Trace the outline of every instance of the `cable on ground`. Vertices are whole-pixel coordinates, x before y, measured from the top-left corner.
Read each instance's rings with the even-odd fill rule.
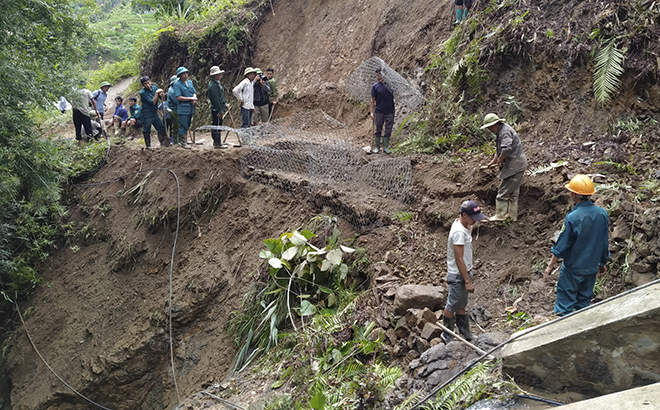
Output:
[[[178,401],[182,400],[179,393],[178,385],[175,373],[175,368],[173,347],[172,324],[172,296],[173,292],[172,288],[173,284],[173,272],[174,260],[180,225],[180,213],[181,209],[180,200],[180,185],[178,177],[173,170],[166,168],[151,168],[124,174],[110,180],[98,183],[82,184],[72,184],[75,186],[86,187],[103,185],[111,183],[130,175],[154,171],[166,171],[170,172],[176,181],[177,191],[177,214],[175,236],[171,256],[169,272],[169,326],[170,356],[172,376]]]
[[[440,391],[471,369],[485,358],[520,337],[526,335],[550,325],[558,322],[610,301],[615,300],[630,293],[637,291],[656,284],[660,283],[660,279],[656,279],[656,280],[635,288],[629,290],[589,306],[577,311],[572,312],[568,314],[525,331],[519,332],[515,334],[508,340],[496,346],[476,359],[472,362],[460,372],[441,385],[435,388],[425,397],[411,408],[411,410],[417,409],[433,397]]]
[[[25,323],[21,313],[20,308],[16,300],[14,301],[21,322],[26,333],[28,339],[31,345],[38,356],[44,364],[55,377],[70,390],[83,399],[93,405],[105,410],[112,410],[99,404],[88,398],[76,390],[59,376],[50,366],[45,360],[36,347],[28,330]]]
[[[199,393],[205,394],[212,397],[213,398],[218,400],[227,405],[232,406],[237,409],[243,410],[247,410],[243,407],[241,407],[241,406],[227,400],[221,398],[208,392],[204,391],[203,391]]]
[[[148,169],[130,172],[119,176],[110,180],[97,183],[75,184],[71,184],[72,186],[85,187],[98,186],[112,183],[125,177],[131,175],[153,171],[166,171],[170,172],[176,181],[177,191],[177,218],[175,236],[170,260],[169,281],[169,328],[170,356],[172,376],[178,400],[181,400],[175,373],[172,330],[172,299],[173,289],[172,291],[174,258],[180,225],[180,212],[181,208],[180,201],[180,185],[178,177],[173,170],[166,168],[151,168]],[[36,347],[27,328],[22,316],[17,302],[15,301],[17,311],[31,345],[41,360],[56,378],[77,395],[93,405],[106,410],[112,410],[97,403],[86,397],[77,391],[55,372],[45,360]],[[108,139],[108,148],[105,159],[101,165],[105,164],[109,155],[110,149],[110,143]]]

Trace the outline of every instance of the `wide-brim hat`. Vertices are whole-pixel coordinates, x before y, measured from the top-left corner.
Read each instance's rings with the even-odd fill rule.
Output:
[[[244,72],[244,75],[246,75],[250,73],[255,73],[257,72],[256,69],[255,69],[251,67],[247,67]]]
[[[178,68],[176,73],[177,77],[184,73],[189,72],[189,70],[183,66]]]
[[[105,86],[111,87],[112,86],[109,82],[105,81],[104,81],[100,84],[100,88],[103,88]]]
[[[211,76],[224,73],[225,71],[220,69],[218,66],[214,66],[210,68],[210,73],[209,75]]]
[[[505,120],[498,117],[498,115],[494,113],[488,113],[484,118],[483,124],[480,129],[485,129],[499,122],[504,122]]]
[[[173,75],[170,79],[170,85],[174,84],[178,79],[178,76],[177,75]]]
[[[255,68],[256,73],[259,74],[263,74],[263,71],[261,69],[257,68]]]

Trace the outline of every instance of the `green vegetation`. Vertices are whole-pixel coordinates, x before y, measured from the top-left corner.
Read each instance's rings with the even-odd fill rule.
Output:
[[[309,242],[317,235],[308,230],[289,232],[284,233],[277,238],[264,240],[267,249],[261,251],[259,255],[265,262],[269,278],[266,285],[259,289],[255,288],[245,296],[243,312],[235,314],[232,327],[239,340],[246,338],[245,343],[239,354],[235,369],[240,370],[255,356],[268,350],[278,344],[278,335],[288,319],[294,330],[298,330],[297,321],[301,328],[305,329],[305,317],[313,316],[320,309],[334,309],[341,302],[339,294],[343,289],[350,269],[343,261],[343,254],[355,251],[338,243],[340,232],[335,226],[326,246],[320,249]]]
[[[347,287],[352,277],[351,270],[344,260],[344,254],[352,255],[355,251],[339,243],[340,233],[333,218],[323,217],[315,219],[316,229],[329,233],[324,247],[314,246],[321,239],[309,230],[286,232],[276,238],[264,240],[267,249],[260,251],[260,257],[265,261],[261,276],[267,276],[266,282],[254,287],[245,297],[241,311],[235,313],[229,330],[244,344],[239,353],[235,370],[241,371],[259,354],[269,350],[269,355],[261,358],[260,369],[267,369],[271,377],[273,368],[277,368],[277,379],[270,388],[277,389],[286,384],[293,389],[289,394],[275,399],[262,409],[356,409],[379,408],[389,390],[402,374],[402,370],[396,367],[390,368],[381,363],[383,333],[377,331],[374,322],[364,322],[358,313],[359,297]],[[359,252],[351,266],[361,266],[364,256]],[[292,330],[291,334],[282,332],[285,327]]]
[[[595,58],[595,66],[593,86],[594,95],[596,99],[600,104],[604,104],[610,101],[613,94],[619,89],[621,81],[620,78],[624,71],[623,66],[624,55],[627,50],[617,48],[616,39],[612,38],[604,43]]]
[[[435,396],[418,408],[425,410],[457,410],[467,408],[479,401],[488,398],[497,398],[501,400],[505,400],[522,391],[513,381],[503,381],[502,377],[499,370],[499,363],[482,362],[452,383],[438,392]],[[414,403],[403,403],[395,408],[395,410],[410,410],[414,405]]]
[[[83,45],[92,39],[87,25],[90,9],[66,0],[8,0],[3,2],[4,12],[0,19],[0,69],[6,73],[0,93],[0,166],[0,206],[4,210],[0,216],[0,293],[5,302],[28,294],[40,281],[35,269],[48,255],[58,231],[58,218],[67,212],[61,201],[62,184],[98,164],[104,149],[99,145],[78,148],[71,143],[57,144],[49,140],[40,139],[33,121],[35,108],[53,109],[52,104],[61,94],[71,98],[80,69],[75,63],[83,60],[84,52]]]

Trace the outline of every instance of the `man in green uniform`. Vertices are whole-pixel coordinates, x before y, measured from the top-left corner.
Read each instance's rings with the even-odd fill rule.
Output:
[[[165,127],[158,114],[158,98],[164,99],[165,95],[164,91],[152,84],[149,76],[144,76],[139,79],[143,87],[140,93],[140,97],[142,105],[141,116],[143,124],[143,135],[146,148],[151,149],[151,141],[150,137],[152,124],[156,128],[161,146],[170,147],[170,140],[166,135]]]
[[[266,69],[266,75],[268,79],[270,86],[270,93],[269,114],[269,118],[272,117],[272,113],[273,107],[277,105],[278,101],[278,96],[279,96],[276,79],[275,81],[274,76],[274,69],[270,67]]]
[[[212,66],[210,72],[211,79],[208,84],[207,95],[211,103],[212,111],[212,124],[215,126],[219,126],[223,125],[223,116],[228,107],[226,101],[224,89],[220,81],[224,72],[217,66]],[[228,145],[222,143],[221,130],[212,130],[213,146],[218,149],[223,149],[228,148]]]
[[[174,83],[174,94],[178,101],[177,106],[179,118],[179,139],[182,146],[187,145],[187,132],[191,124],[192,117],[194,113],[194,107],[198,101],[195,89],[191,80],[188,79],[189,75],[189,70],[184,67],[179,67],[177,70],[177,75],[179,80]]]

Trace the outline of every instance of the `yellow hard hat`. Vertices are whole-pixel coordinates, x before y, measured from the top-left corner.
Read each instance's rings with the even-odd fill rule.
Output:
[[[568,190],[579,195],[591,195],[595,193],[595,188],[593,183],[588,176],[579,174],[572,178],[571,181],[567,184],[565,186]]]

